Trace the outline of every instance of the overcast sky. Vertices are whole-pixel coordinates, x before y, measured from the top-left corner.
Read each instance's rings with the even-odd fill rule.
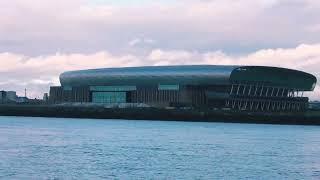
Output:
[[[15,90],[22,95],[26,86],[30,97],[42,97],[43,92],[48,92],[49,85],[59,85],[58,76],[62,71],[91,68],[151,65],[186,64],[236,64],[278,66],[306,71],[314,74],[320,79],[320,1],[316,0],[161,0],[157,1],[147,0],[0,0],[0,89]],[[320,89],[318,84],[315,93],[311,94],[312,99],[320,99]]]

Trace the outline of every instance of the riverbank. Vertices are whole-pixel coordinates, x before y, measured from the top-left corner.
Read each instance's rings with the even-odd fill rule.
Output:
[[[146,120],[182,121],[197,121],[212,122],[247,123],[270,124],[282,124],[305,125],[320,125],[320,111],[309,111],[305,113],[258,113],[236,112],[217,110],[201,110],[179,109],[167,109],[145,108],[107,108],[96,106],[67,106],[45,105],[0,105],[0,116],[9,116],[44,117],[76,118],[110,119]]]

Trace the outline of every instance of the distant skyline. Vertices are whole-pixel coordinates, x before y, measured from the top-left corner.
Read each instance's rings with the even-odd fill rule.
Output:
[[[320,1],[310,0],[194,0],[164,0],[160,1],[142,0],[37,0],[30,1],[11,0],[0,1],[1,10],[0,15],[0,90],[15,90],[22,96],[26,87],[30,97],[41,98],[43,93],[48,91],[50,85],[59,85],[58,77],[61,72],[72,70],[94,68],[153,65],[198,64],[234,64],[276,66],[297,69],[311,73],[320,78]],[[318,83],[315,93],[311,95],[311,99],[320,99],[320,88]]]

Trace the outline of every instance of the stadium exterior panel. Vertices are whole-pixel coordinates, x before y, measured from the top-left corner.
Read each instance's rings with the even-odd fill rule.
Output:
[[[161,108],[168,107],[214,108],[220,108],[245,111],[304,111],[308,105],[308,98],[303,96],[305,91],[313,91],[317,81],[316,77],[310,74],[300,71],[282,68],[259,66],[225,66],[203,65],[192,65],[188,66],[159,66],[116,68],[97,69],[66,72],[60,75],[61,87],[50,87],[50,99],[51,103],[72,102],[110,104],[143,104],[149,106]]]

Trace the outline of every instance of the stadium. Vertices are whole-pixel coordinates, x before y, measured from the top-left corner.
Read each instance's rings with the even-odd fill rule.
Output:
[[[304,96],[304,92],[314,90],[317,80],[315,76],[304,72],[295,70],[282,68],[261,66],[226,66],[204,65],[190,65],[188,66],[157,66],[114,68],[95,69],[65,72],[60,75],[60,80],[61,86],[50,87],[50,102],[55,104],[68,102],[73,103],[116,104],[144,104],[151,107],[162,108],[172,107],[173,108],[212,108],[242,111],[264,111],[278,112],[305,111],[308,105],[309,98]]]

